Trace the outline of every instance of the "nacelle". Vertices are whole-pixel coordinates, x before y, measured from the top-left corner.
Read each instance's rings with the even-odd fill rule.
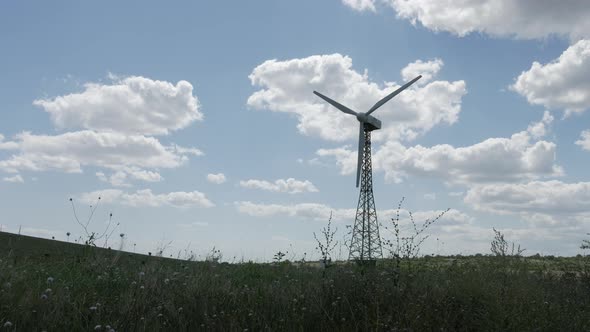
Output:
[[[365,128],[367,131],[371,131],[379,129],[381,129],[381,121],[374,117],[370,115],[365,115],[365,119],[364,124],[365,122]]]

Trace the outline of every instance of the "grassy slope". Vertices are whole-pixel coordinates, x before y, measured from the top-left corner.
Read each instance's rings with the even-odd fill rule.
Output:
[[[578,273],[548,274],[548,266],[558,267],[562,261],[506,259],[468,257],[460,259],[422,259],[399,271],[386,264],[367,270],[360,270],[354,266],[335,266],[326,270],[282,264],[216,264],[204,262],[189,262],[89,248],[75,244],[0,233],[0,331],[32,331],[36,330],[79,331],[93,330],[98,324],[103,332],[107,324],[119,331],[184,331],[207,330],[221,331],[304,330],[382,330],[407,329],[416,331],[443,330],[506,330],[577,331],[590,329],[590,279],[585,260],[565,262]],[[12,327],[2,327],[9,321]]]
[[[87,246],[73,242],[67,242],[34,237],[3,232],[0,232],[0,257],[5,256],[18,257],[29,260],[41,260],[78,257],[84,254],[85,247]],[[106,255],[115,255],[118,253],[122,256],[133,257],[136,259],[140,259],[146,255],[136,254],[125,252],[119,252],[116,250],[112,250],[101,248],[94,248],[94,252]]]

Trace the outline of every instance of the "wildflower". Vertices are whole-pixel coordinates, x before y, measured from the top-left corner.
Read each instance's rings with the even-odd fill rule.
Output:
[[[182,312],[183,310],[182,306],[181,308],[180,306],[178,309],[179,312]]]
[[[54,279],[53,277],[48,277],[47,280],[48,285],[49,284],[53,283]]]
[[[42,300],[47,300],[48,298],[48,296],[46,294],[42,294],[41,297]]]
[[[142,289],[146,288],[142,285],[141,287],[140,285],[140,289],[144,290]]]
[[[139,276],[141,277],[145,276],[145,272],[141,271],[140,273],[139,271]]]
[[[170,280],[167,278],[164,280],[165,285],[166,284],[168,284]]]
[[[158,318],[163,317],[163,314],[161,313],[159,314],[158,314],[157,318],[158,316]]]
[[[89,309],[89,310],[94,311],[98,310],[97,309],[97,307],[95,306],[91,306]]]
[[[51,288],[47,288],[44,292],[44,293],[48,294],[52,293],[52,289]]]
[[[136,281],[132,281],[131,285],[136,285],[137,284]]]
[[[102,328],[102,326],[100,325],[96,325],[94,328],[95,331],[100,331]]]
[[[3,326],[3,327],[8,328],[12,327],[13,325],[10,321],[6,321]]]

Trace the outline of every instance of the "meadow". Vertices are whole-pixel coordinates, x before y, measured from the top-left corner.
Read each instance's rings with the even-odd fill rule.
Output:
[[[363,267],[338,261],[325,269],[303,262],[285,261],[265,264],[244,262],[230,264],[211,261],[191,261],[135,254],[76,244],[4,233],[0,233],[0,331],[283,331],[359,331],[559,331],[582,331],[590,329],[590,260],[583,256],[566,258],[560,257],[465,256],[439,257],[426,256],[405,261],[398,269],[393,259],[378,261],[376,267]]]

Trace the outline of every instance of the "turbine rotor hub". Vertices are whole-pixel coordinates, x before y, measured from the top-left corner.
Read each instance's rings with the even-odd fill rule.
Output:
[[[361,113],[359,112],[356,116],[357,120],[363,123],[367,122],[368,118],[368,117],[365,113]]]

